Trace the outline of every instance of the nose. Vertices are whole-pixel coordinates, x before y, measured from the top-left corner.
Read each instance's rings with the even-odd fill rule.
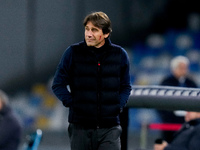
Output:
[[[86,36],[88,37],[92,37],[92,31],[90,30],[86,30],[85,33]]]

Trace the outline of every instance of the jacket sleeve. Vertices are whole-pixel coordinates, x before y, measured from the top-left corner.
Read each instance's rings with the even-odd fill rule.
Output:
[[[72,102],[72,97],[69,88],[67,88],[69,84],[69,71],[71,63],[71,56],[72,50],[70,46],[65,52],[62,57],[57,68],[53,81],[52,88],[53,92],[59,100],[61,100],[64,106],[69,107],[71,107],[70,106]]]
[[[128,100],[130,93],[131,89],[130,78],[130,71],[129,71],[130,69],[129,60],[127,52],[123,49],[121,50],[123,50],[122,53],[122,61],[121,66],[120,85],[120,106],[122,110],[123,106],[124,108]]]
[[[199,150],[200,146],[200,141],[199,143],[200,135],[200,127],[196,127],[198,128],[193,128],[194,131],[191,130],[193,129],[187,129],[189,130],[193,133],[191,135],[187,135],[190,137],[187,137],[181,136],[182,139],[186,138],[189,140],[185,140],[188,142],[186,143],[181,144],[183,145],[178,144],[180,145],[176,144],[170,144],[163,150]]]
[[[191,149],[186,149],[188,148],[177,146],[169,145],[165,148],[163,149],[166,150],[189,150]],[[192,148],[192,150],[193,150],[193,149]]]
[[[198,125],[195,129],[194,133],[193,131],[193,135],[190,139],[189,144],[189,149],[193,150],[197,150],[200,149],[200,125]]]
[[[12,126],[9,124],[8,124],[6,119],[1,116],[0,117],[1,117],[0,122],[0,147],[4,145],[6,143],[10,142],[11,137],[13,130],[11,130]]]
[[[10,108],[6,107],[8,108],[3,107],[8,110],[7,111],[2,117],[0,114],[0,149],[4,147],[7,143],[11,143],[13,144],[9,146],[12,147],[16,149],[16,146],[17,148],[20,142],[22,127],[18,120],[17,119],[12,112]]]

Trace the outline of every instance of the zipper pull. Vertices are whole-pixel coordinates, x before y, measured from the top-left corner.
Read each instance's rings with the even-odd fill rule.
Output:
[[[101,66],[100,61],[98,61],[98,65],[97,69],[98,67],[98,72],[100,72],[100,64]]]

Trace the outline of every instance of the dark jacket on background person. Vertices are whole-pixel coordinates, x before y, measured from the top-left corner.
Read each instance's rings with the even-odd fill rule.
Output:
[[[88,127],[109,127],[114,126],[120,124],[119,117],[120,110],[125,106],[129,96],[131,88],[130,84],[129,65],[127,58],[127,54],[124,49],[119,46],[112,44],[107,38],[105,44],[100,48],[88,47],[84,41],[73,45],[68,48],[64,54],[59,65],[55,75],[53,84],[52,89],[56,96],[62,101],[65,106],[70,108],[69,117],[69,122],[84,125]],[[69,84],[71,92],[65,87]]]
[[[0,112],[0,150],[17,150],[20,143],[21,135],[21,126],[19,122],[9,106],[4,106]]]
[[[197,120],[192,120],[183,124],[182,128],[175,134],[173,139],[171,143],[169,143],[167,147],[163,150],[199,150],[200,148],[200,119],[195,119]]]
[[[185,81],[184,83],[180,83],[178,79],[173,75],[170,75],[168,76],[162,80],[161,84],[159,85],[165,86],[169,86],[184,87],[197,88],[197,84],[191,79],[187,77],[186,76]],[[174,112],[173,111],[163,110],[157,110],[157,112],[158,112],[162,122],[165,123],[176,123],[183,124],[185,122],[184,117],[185,116],[176,116]],[[172,138],[174,133],[176,132],[174,131],[162,131],[162,136],[163,136],[162,138],[166,140],[168,142],[170,142]]]
[[[185,81],[182,86],[181,84],[177,78],[175,76],[171,75],[167,77],[161,82],[160,86],[161,85],[174,86],[181,87],[179,86],[186,87],[197,88],[197,84],[191,79],[187,77],[186,76]]]

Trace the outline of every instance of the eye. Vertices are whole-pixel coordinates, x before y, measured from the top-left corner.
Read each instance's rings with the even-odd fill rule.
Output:
[[[87,27],[85,27],[85,30],[88,31],[90,29]]]
[[[97,32],[98,30],[99,29],[93,28],[92,27],[92,32]]]

